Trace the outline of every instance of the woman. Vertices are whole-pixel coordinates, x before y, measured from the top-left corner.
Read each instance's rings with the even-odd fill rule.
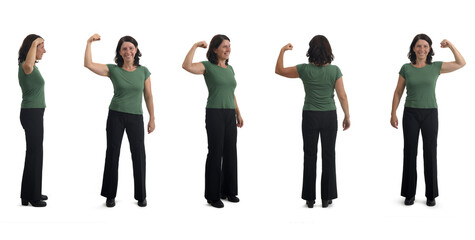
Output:
[[[92,42],[101,40],[99,34],[95,34],[88,39],[85,53],[84,66],[93,72],[101,76],[106,76],[111,79],[114,89],[114,95],[110,104],[107,122],[107,147],[104,174],[101,195],[107,198],[106,203],[106,207],[114,207],[118,180],[118,165],[120,150],[124,129],[126,130],[131,150],[133,164],[134,184],[134,196],[141,208],[147,205],[146,197],[145,178],[145,167],[144,126],[142,113],[142,93],[145,100],[148,112],[150,117],[147,128],[149,134],[155,130],[153,99],[151,85],[151,74],[147,68],[139,64],[140,53],[137,41],[133,38],[129,36],[125,36],[120,39],[117,46],[115,60],[116,64],[104,64],[94,63],[92,59],[91,46]]]
[[[236,148],[237,134],[237,130],[236,126],[242,128],[243,122],[236,100],[234,93],[236,85],[234,70],[228,63],[231,50],[230,43],[230,39],[224,35],[217,35],[212,38],[207,54],[208,61],[198,62],[193,62],[194,53],[198,47],[207,48],[207,43],[203,41],[195,43],[186,56],[182,66],[187,71],[194,74],[203,74],[207,85],[209,94],[206,109],[206,127],[208,139],[208,153],[206,162],[205,181],[205,197],[210,205],[217,208],[221,208],[225,206],[219,198],[226,199],[231,202],[239,202],[237,182],[237,153]]]
[[[436,82],[440,74],[447,73],[460,69],[465,65],[465,60],[452,43],[445,39],[441,43],[441,48],[450,48],[455,58],[455,62],[432,62],[432,57],[434,53],[431,40],[426,34],[418,34],[413,40],[410,46],[408,57],[411,62],[403,65],[399,73],[399,77],[392,104],[391,118],[390,123],[394,128],[398,129],[398,119],[396,113],[403,91],[407,86],[407,94],[403,118],[404,152],[404,157],[403,176],[401,194],[405,199],[404,205],[412,205],[415,199],[417,175],[416,169],[416,165],[419,131],[422,132],[424,159],[424,172],[426,187],[425,195],[427,199],[426,206],[435,206],[435,199],[438,195],[437,174],[437,149],[438,115],[437,104],[435,94]]]
[[[21,47],[20,47],[18,60],[19,66],[18,76],[20,86],[22,90],[22,99],[20,116],[21,124],[25,131],[26,141],[27,146],[23,176],[22,180],[21,195],[22,205],[27,206],[29,202],[33,207],[45,207],[47,204],[43,201],[48,199],[46,195],[41,195],[42,187],[43,147],[43,135],[44,137],[43,118],[45,109],[44,80],[40,72],[35,64],[39,61],[46,52],[43,38],[34,34],[30,34],[25,38]]]
[[[321,191],[322,207],[326,208],[337,196],[335,161],[335,146],[337,131],[337,119],[335,102],[333,98],[335,89],[345,116],[343,122],[343,130],[347,130],[350,126],[350,121],[349,108],[346,94],[340,69],[336,66],[331,64],[334,58],[331,47],[327,38],[321,35],[317,35],[310,41],[307,55],[309,62],[308,64],[300,64],[296,66],[284,68],[283,58],[285,51],[294,49],[290,43],[282,47],[277,62],[275,72],[279,75],[290,78],[301,78],[304,85],[306,95],[303,109],[302,130],[304,145],[304,171],[302,197],[310,209],[314,207],[316,196],[315,190],[317,150],[318,138],[320,134],[321,139],[322,153],[322,168]]]

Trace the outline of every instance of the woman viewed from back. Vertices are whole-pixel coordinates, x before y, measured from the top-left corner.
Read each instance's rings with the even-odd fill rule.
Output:
[[[284,67],[283,58],[285,51],[294,49],[290,43],[282,47],[276,65],[275,72],[279,75],[289,78],[301,78],[304,85],[305,93],[305,100],[303,108],[302,125],[302,130],[304,146],[304,169],[302,199],[306,200],[306,203],[309,208],[313,208],[316,197],[316,167],[318,138],[320,135],[322,150],[322,168],[321,191],[322,207],[326,208],[337,196],[335,160],[335,145],[337,133],[337,119],[335,101],[333,100],[335,89],[345,115],[342,126],[344,131],[350,127],[350,118],[347,98],[343,83],[342,74],[340,70],[337,66],[331,64],[334,58],[330,44],[326,37],[321,35],[317,35],[310,41],[307,56],[310,63],[289,67]]]

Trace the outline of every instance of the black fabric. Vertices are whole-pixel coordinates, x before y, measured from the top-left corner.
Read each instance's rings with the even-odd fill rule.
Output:
[[[208,139],[208,153],[206,161],[205,178],[205,198],[210,201],[217,200],[222,196],[234,196],[238,194],[237,171],[237,153],[236,146],[237,138],[236,115],[234,109],[216,109],[206,108],[206,128]]]
[[[437,146],[438,124],[438,109],[422,109],[405,107],[403,117],[404,149],[404,154],[403,177],[402,182],[401,195],[407,198],[413,197],[416,193],[417,177],[417,172],[416,168],[418,147],[419,133],[422,132],[424,165],[424,174],[426,186],[425,194],[427,198],[433,199],[438,196],[437,169]]]
[[[303,111],[302,124],[302,130],[304,145],[304,169],[303,180],[302,199],[311,201],[316,199],[316,169],[318,136],[320,136],[321,140],[322,158],[321,195],[321,199],[328,200],[337,198],[336,174],[335,163],[335,145],[337,133],[337,118],[336,111]]]
[[[45,109],[43,108],[22,108],[20,114],[20,121],[25,131],[26,143],[26,154],[21,189],[21,199],[33,202],[41,199],[42,183],[43,153],[44,123],[43,117]]]
[[[144,141],[144,129],[143,116],[141,115],[125,113],[109,110],[109,113],[107,121],[107,147],[103,181],[101,195],[108,198],[115,198],[117,192],[119,159],[120,151],[124,130],[126,131],[129,142],[133,165],[134,185],[134,195],[135,199],[140,201],[146,199],[146,188],[145,184],[146,166],[146,159]]]

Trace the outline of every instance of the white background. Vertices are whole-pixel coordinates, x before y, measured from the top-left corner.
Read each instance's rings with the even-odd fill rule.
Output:
[[[25,1],[3,2],[1,16],[1,56],[2,86],[0,90],[1,120],[0,129],[0,239],[82,239],[89,237],[168,239],[295,239],[303,237],[321,237],[383,239],[421,238],[466,239],[473,235],[472,227],[475,208],[473,137],[475,133],[471,123],[474,118],[473,105],[474,72],[473,67],[473,9],[467,1],[215,1]],[[280,48],[290,42],[295,49],[285,54],[285,66],[307,62],[306,53],[310,39],[318,33],[329,38],[336,59],[333,63],[341,68],[349,100],[352,126],[347,132],[339,131],[337,139],[337,176],[339,196],[329,208],[323,210],[318,200],[315,208],[309,210],[301,198],[303,158],[301,130],[301,111],[305,95],[300,79],[286,79],[273,73]],[[154,133],[146,136],[148,206],[140,209],[133,198],[132,166],[127,138],[123,140],[116,208],[106,208],[100,193],[106,145],[105,122],[113,89],[109,79],[97,76],[82,66],[86,41],[93,33],[99,33],[103,40],[93,43],[93,61],[112,64],[117,40],[126,34],[135,37],[143,54],[140,62],[151,70],[157,127]],[[415,205],[405,207],[400,192],[403,147],[402,130],[393,129],[389,123],[392,98],[400,67],[409,60],[406,56],[413,37],[419,33],[426,33],[433,39],[434,61],[454,61],[450,50],[440,48],[438,43],[445,38],[453,42],[466,59],[468,65],[456,72],[440,76],[438,81],[439,131],[438,155],[440,196],[434,208],[425,206],[421,145],[418,164],[419,182]],[[204,197],[204,171],[207,146],[204,120],[207,90],[202,76],[191,75],[181,68],[181,63],[194,42],[211,39],[217,33],[226,34],[231,40],[232,51],[230,63],[235,70],[237,82],[236,96],[244,119],[244,127],[238,131],[239,195],[241,202],[237,204],[226,202],[223,210],[208,206]],[[47,208],[22,207],[19,198],[25,151],[24,133],[19,120],[21,93],[17,78],[18,48],[29,33],[37,33],[45,39],[46,54],[37,65],[46,81],[46,97],[43,190],[50,198]],[[195,61],[205,60],[205,50],[197,49]],[[403,98],[397,115],[402,123]],[[337,102],[340,125],[343,114]],[[144,120],[149,120],[144,106]],[[319,153],[317,172],[321,169]]]

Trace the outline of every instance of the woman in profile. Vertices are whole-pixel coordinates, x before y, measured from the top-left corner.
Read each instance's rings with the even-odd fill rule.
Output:
[[[336,108],[334,100],[334,95],[335,89],[345,116],[342,125],[344,131],[350,127],[350,121],[349,108],[346,94],[343,83],[342,74],[338,66],[330,64],[334,58],[330,44],[326,37],[321,35],[317,35],[310,41],[307,56],[310,63],[289,67],[284,67],[283,59],[285,51],[294,49],[290,43],[282,47],[277,62],[275,70],[276,74],[289,78],[300,78],[303,82],[306,95],[303,108],[302,121],[302,130],[304,146],[304,169],[302,197],[310,209],[314,207],[316,196],[316,167],[318,138],[320,134],[322,150],[322,168],[321,191],[322,207],[326,208],[337,196],[335,160],[335,145],[337,133],[337,119]]]
[[[42,195],[42,178],[43,158],[44,114],[46,105],[45,104],[44,86],[45,82],[36,64],[46,52],[44,44],[44,39],[39,36],[34,34],[30,34],[24,40],[20,48],[18,60],[19,67],[18,76],[20,86],[22,90],[22,99],[20,117],[21,124],[25,131],[26,141],[26,154],[21,189],[21,195],[22,205],[26,207],[29,203],[35,207],[44,207],[48,204],[44,201],[48,199],[46,195]]]
[[[212,38],[207,54],[208,61],[198,62],[193,62],[194,53],[198,47],[203,48],[207,48],[207,43],[203,41],[195,43],[187,54],[182,66],[187,71],[191,73],[204,75],[205,80],[209,93],[206,108],[206,127],[208,139],[208,153],[206,161],[205,178],[205,197],[210,205],[217,208],[221,208],[225,206],[220,199],[226,199],[230,202],[239,202],[237,180],[237,153],[236,149],[237,133],[237,127],[243,127],[243,120],[240,113],[234,93],[236,85],[235,75],[232,66],[228,64],[230,52],[231,52],[230,39],[224,35],[217,35]]]
[[[125,36],[120,39],[117,46],[115,60],[116,64],[100,64],[92,61],[91,44],[95,41],[100,41],[100,36],[95,34],[88,39],[85,53],[84,66],[96,74],[110,78],[114,88],[114,95],[110,103],[106,129],[107,133],[107,147],[104,174],[101,195],[107,198],[106,203],[106,207],[114,207],[118,181],[118,164],[121,144],[123,136],[124,130],[127,132],[133,163],[134,187],[134,196],[141,208],[147,205],[146,197],[145,176],[146,160],[144,142],[144,127],[142,107],[142,97],[144,98],[150,118],[147,127],[148,133],[154,132],[155,126],[155,121],[150,73],[147,68],[139,64],[141,53],[138,48],[138,44],[136,40],[129,36]]]
[[[450,49],[454,55],[455,61],[451,62],[431,62],[434,55],[431,38],[424,34],[418,34],[414,38],[410,46],[408,56],[410,62],[403,65],[399,72],[399,77],[392,104],[391,118],[390,123],[394,128],[398,129],[398,119],[396,113],[399,103],[405,88],[407,88],[407,93],[403,117],[404,153],[403,176],[401,194],[405,199],[404,205],[413,205],[415,198],[417,177],[416,166],[419,132],[422,132],[424,159],[424,174],[426,186],[425,196],[427,197],[426,206],[435,206],[435,199],[438,195],[437,170],[437,145],[438,123],[438,112],[435,94],[436,82],[440,74],[447,73],[460,69],[465,65],[465,60],[452,43],[447,40],[441,41],[441,47]]]

